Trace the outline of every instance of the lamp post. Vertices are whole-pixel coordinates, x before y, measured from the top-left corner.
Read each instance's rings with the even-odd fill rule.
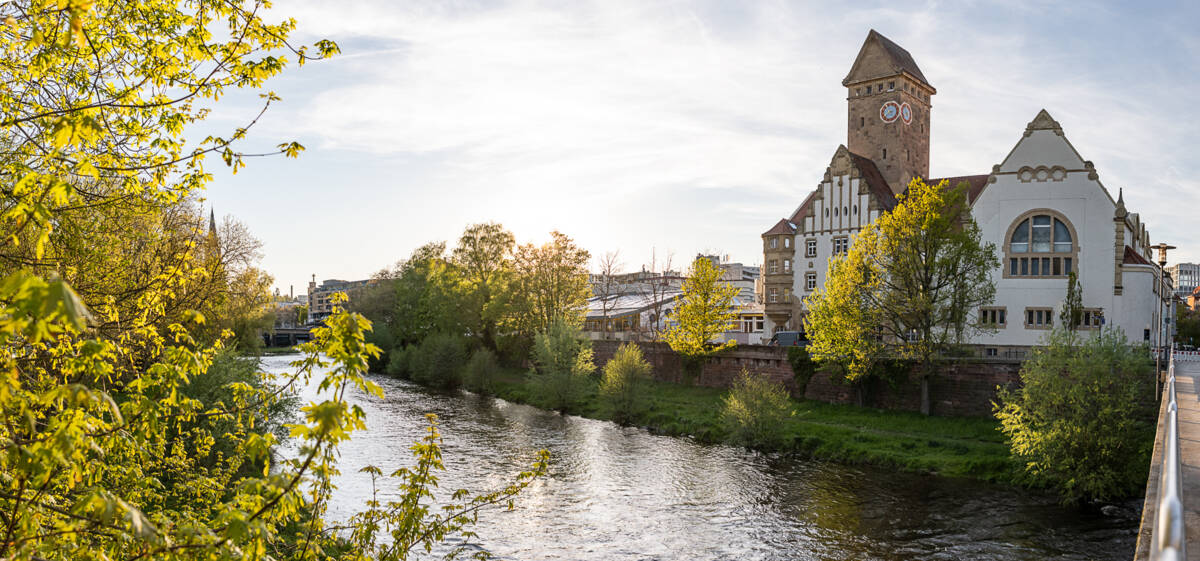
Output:
[[[1166,288],[1165,279],[1165,266],[1167,262],[1166,252],[1177,247],[1161,242],[1150,248],[1158,251],[1158,263],[1160,267],[1159,308],[1158,334],[1156,336],[1156,344],[1158,348],[1156,354],[1156,393],[1162,393],[1158,391],[1159,374],[1161,371],[1161,358],[1163,346],[1163,328],[1164,324],[1163,309],[1164,297]]]

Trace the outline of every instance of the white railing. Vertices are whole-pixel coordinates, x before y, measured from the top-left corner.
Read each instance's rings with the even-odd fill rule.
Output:
[[[1166,405],[1165,436],[1163,443],[1163,454],[1160,475],[1159,497],[1151,558],[1157,561],[1181,561],[1186,559],[1185,546],[1186,542],[1181,477],[1179,438],[1174,351],[1173,346],[1168,368]]]

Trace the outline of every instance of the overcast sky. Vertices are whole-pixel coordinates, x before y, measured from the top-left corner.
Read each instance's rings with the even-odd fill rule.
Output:
[[[551,230],[563,231],[596,256],[618,249],[627,270],[638,269],[652,254],[673,252],[678,266],[700,251],[721,253],[751,265],[762,261],[760,234],[792,211],[818,182],[838,145],[846,142],[844,77],[872,27],[907,49],[938,92],[933,99],[930,173],[936,176],[986,173],[1006,155],[1039,109],[1048,109],[1112,194],[1123,186],[1128,208],[1148,222],[1152,240],[1181,246],[1170,260],[1200,260],[1196,223],[1200,206],[1200,35],[1194,30],[1200,11],[1191,3],[1153,5],[1042,1],[886,3],[723,2],[598,0],[593,2],[295,0],[275,3],[274,17],[295,17],[299,43],[327,37],[340,43],[341,56],[290,70],[267,85],[283,98],[253,130],[247,151],[295,139],[307,147],[301,158],[256,160],[235,176],[216,166],[207,197],[219,215],[233,214],[264,242],[264,264],[282,290],[304,291],[309,277],[363,279],[429,241],[454,239],[472,222],[499,221],[522,242],[544,242]],[[225,97],[208,126],[232,128],[252,117],[251,94]]]

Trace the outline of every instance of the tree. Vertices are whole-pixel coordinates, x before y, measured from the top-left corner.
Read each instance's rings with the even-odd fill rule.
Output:
[[[507,290],[513,275],[512,256],[515,240],[514,235],[497,223],[491,222],[471,225],[465,230],[451,256],[451,261],[457,266],[460,297],[464,313],[464,320],[469,330],[488,348],[497,349],[496,337],[499,326],[508,312]]]
[[[1033,477],[1056,488],[1064,502],[1121,498],[1137,493],[1143,488],[1154,440],[1155,422],[1152,394],[1153,364],[1144,348],[1129,346],[1121,329],[1109,329],[1079,344],[1066,328],[1060,327],[1052,331],[1022,367],[1020,389],[1001,389],[995,412],[1009,441],[1012,453]]]
[[[657,252],[653,251],[650,265],[646,268],[651,276],[639,284],[641,293],[649,302],[649,325],[644,327],[649,333],[651,340],[660,340],[665,324],[664,312],[668,294],[671,290],[671,265],[673,258],[673,254],[668,252],[660,269],[657,257]]]
[[[602,313],[602,331],[606,340],[609,329],[609,318],[610,314],[617,304],[617,298],[623,293],[623,287],[616,277],[622,271],[623,265],[619,260],[619,251],[606,252],[599,260],[599,269],[597,282],[593,284],[595,295],[600,301]]]
[[[229,250],[209,243],[212,229],[193,205],[211,176],[202,163],[207,155],[217,155],[236,172],[251,155],[235,149],[253,123],[191,143],[183,133],[206,117],[214,101],[236,87],[258,88],[293,61],[309,61],[308,49],[287,43],[294,21],[266,16],[267,1],[19,1],[0,3],[0,196],[0,372],[0,488],[0,515],[4,528],[0,559],[313,559],[338,544],[323,519],[337,469],[338,445],[365,424],[363,411],[345,398],[350,387],[380,397],[380,389],[364,377],[367,361],[380,350],[364,340],[370,325],[364,317],[338,309],[314,335],[291,374],[275,379],[251,369],[222,373],[223,333],[205,341],[204,326],[220,325],[220,304],[213,291],[228,290],[213,272],[238,272],[217,265]],[[510,495],[484,495],[477,503],[456,492],[458,508],[442,519],[413,502],[396,510],[397,519],[424,530],[414,543],[426,545],[460,531],[479,506]],[[272,412],[287,388],[316,377],[327,398],[303,408],[302,420],[289,426],[295,454],[275,462]],[[439,444],[433,434],[422,446],[425,473],[440,466]],[[246,268],[245,294],[257,295],[263,275]],[[374,552],[364,542],[348,546],[347,558],[363,559]],[[319,40],[314,46],[323,58],[338,51],[333,43]],[[427,490],[435,480],[406,480],[409,489]],[[277,152],[296,157],[302,146],[284,142]],[[263,110],[279,98],[263,91]],[[200,391],[208,383],[220,384],[215,392]]]
[[[1176,340],[1181,343],[1192,345],[1200,344],[1200,313],[1187,307],[1179,304],[1176,308]]]
[[[1083,320],[1083,315],[1082,292],[1075,272],[1073,271],[1068,274],[1067,290],[1060,314],[1061,321],[1063,321],[1066,328],[1073,335],[1080,326]]]
[[[516,276],[513,292],[514,306],[512,319],[514,326],[519,332],[529,335],[545,330],[556,320],[560,318],[574,325],[581,324],[586,311],[587,301],[591,294],[586,266],[590,258],[590,253],[579,247],[566,235],[556,231],[551,233],[551,241],[540,246],[525,244],[516,249],[514,261]]]
[[[645,360],[640,347],[635,343],[628,342],[621,345],[612,358],[605,364],[599,387],[599,394],[612,415],[614,420],[621,423],[629,422],[643,411],[645,404],[644,387],[650,377],[651,365]]]
[[[565,411],[575,404],[588,381],[588,376],[594,372],[593,352],[589,341],[583,338],[578,323],[562,317],[554,319],[545,330],[538,332],[535,337],[531,357],[534,367],[530,372],[530,384],[541,403],[548,408]]]
[[[683,292],[672,319],[672,324],[665,333],[665,340],[671,348],[682,355],[692,368],[701,364],[700,360],[736,345],[736,340],[713,342],[722,335],[737,318],[737,312],[733,301],[739,290],[734,286],[721,281],[723,271],[714,265],[710,259],[701,256],[694,261],[688,275],[683,284]]]
[[[844,258],[831,260],[824,289],[808,300],[809,315],[804,322],[817,358],[845,363],[850,381],[867,374],[881,352],[888,351],[920,363],[921,412],[930,414],[929,381],[935,370],[936,356],[987,327],[968,320],[974,312],[993,299],[995,287],[990,274],[999,265],[994,244],[982,242],[980,231],[970,214],[965,183],[949,190],[945,181],[932,186],[917,178],[912,181],[895,208],[864,228]]]

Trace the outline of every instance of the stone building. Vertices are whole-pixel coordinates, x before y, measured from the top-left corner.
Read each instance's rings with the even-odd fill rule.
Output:
[[[977,311],[976,320],[995,324],[995,331],[975,339],[982,355],[1021,354],[1052,326],[1065,295],[1068,273],[1075,271],[1082,284],[1086,329],[1109,325],[1122,328],[1131,340],[1157,342],[1160,271],[1151,261],[1149,233],[1137,214],[1128,212],[1121,194],[1114,198],[1101,182],[1092,163],[1079,155],[1066,137],[1060,124],[1042,109],[1028,125],[1011,151],[987,173],[956,177],[925,179],[934,184],[946,179],[950,186],[968,185],[968,202],[986,240],[995,244],[1003,265],[992,274],[998,288],[994,304]],[[929,175],[931,97],[937,93],[906,49],[871,30],[843,83],[847,92],[848,114],[847,144],[838,147],[818,184],[791,213],[762,234],[764,259],[763,290],[769,331],[802,329],[804,298],[824,283],[830,257],[846,252],[861,229],[895,206],[910,179]]]

